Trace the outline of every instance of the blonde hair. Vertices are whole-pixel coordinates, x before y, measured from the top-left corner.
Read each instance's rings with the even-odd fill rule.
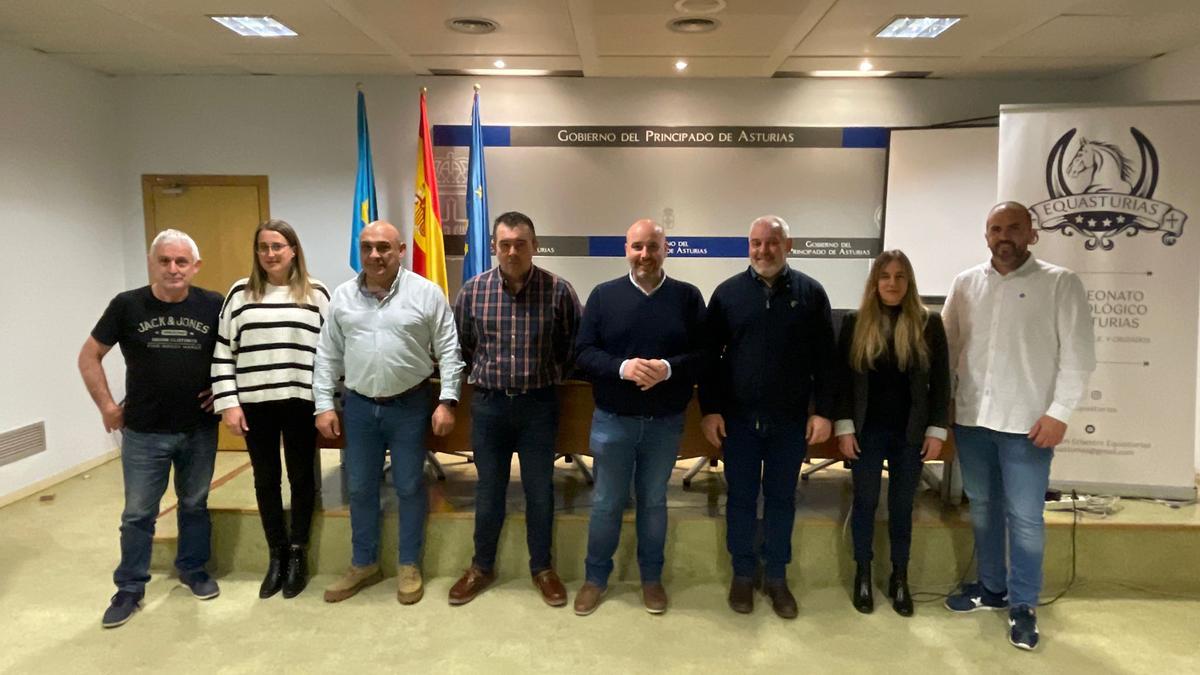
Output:
[[[247,289],[248,296],[254,301],[261,300],[268,284],[268,276],[259,259],[257,251],[259,234],[264,231],[272,231],[282,235],[293,250],[294,256],[289,272],[288,284],[293,300],[299,303],[307,301],[313,289],[306,267],[303,251],[295,231],[290,224],[282,220],[271,219],[262,223],[257,227],[252,243],[252,269],[248,280]]]
[[[887,352],[890,339],[892,341],[897,364],[902,372],[915,365],[924,370],[929,364],[929,350],[924,338],[924,328],[929,312],[921,302],[911,262],[899,249],[884,251],[873,261],[854,329],[849,358],[851,367],[857,372],[864,373],[871,369]],[[883,310],[883,303],[878,294],[879,280],[885,268],[894,261],[900,262],[908,281],[907,290],[900,303],[900,313],[893,324]]]

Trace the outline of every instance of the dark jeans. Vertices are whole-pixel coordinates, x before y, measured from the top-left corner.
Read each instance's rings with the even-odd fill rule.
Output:
[[[883,460],[888,461],[888,525],[890,541],[891,561],[894,567],[904,567],[908,564],[911,545],[913,504],[922,470],[921,446],[908,443],[904,431],[885,431],[866,429],[857,435],[860,457],[851,464],[854,493],[851,521],[855,561],[868,564],[873,558],[873,541],[876,511],[879,500]]]
[[[390,450],[393,482],[398,500],[399,519],[398,564],[414,565],[420,562],[428,504],[424,475],[426,439],[433,407],[430,384],[426,382],[407,393],[381,404],[347,389],[344,400],[343,427],[352,541],[352,565],[363,568],[378,561],[381,511],[380,490],[386,453]]]
[[[759,558],[754,546],[757,521],[757,502],[760,489],[765,500],[762,555],[767,580],[783,580],[786,576],[786,566],[791,562],[791,541],[795,515],[795,495],[800,467],[807,451],[804,417],[780,422],[749,419],[731,416],[725,418],[727,435],[724,444],[725,477],[728,487],[726,514],[727,530],[727,547],[732,559],[734,576],[751,577],[756,574]]]
[[[176,510],[179,534],[175,566],[182,574],[202,570],[210,558],[211,524],[207,507],[207,499],[213,474],[217,442],[217,425],[212,424],[193,431],[181,433],[144,433],[127,429],[122,432],[121,456],[125,501],[120,530],[121,559],[113,577],[118,590],[142,593],[150,577],[149,571],[153,536],[162,498],[165,494],[173,465],[175,469],[175,487],[178,503]]]
[[[267,543],[273,549],[278,550],[290,544],[308,546],[316,490],[314,464],[316,460],[316,431],[313,420],[314,403],[300,398],[256,403],[244,403],[242,407],[249,430],[246,434],[246,442],[253,468],[256,498]],[[284,515],[281,496],[282,471],[279,448],[281,433],[291,495],[291,534],[290,539]]]
[[[474,565],[489,571],[494,568],[498,543],[506,513],[506,495],[513,453],[517,452],[526,504],[526,534],[531,574],[551,567],[551,550],[554,509],[553,474],[558,417],[557,392],[553,386],[510,397],[502,392],[476,389],[473,398],[471,440],[477,472],[474,542],[475,546]]]

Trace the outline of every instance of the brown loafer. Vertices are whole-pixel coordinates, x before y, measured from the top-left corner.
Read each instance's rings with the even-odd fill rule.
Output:
[[[661,583],[643,583],[642,588],[643,601],[646,611],[652,614],[661,614],[666,612],[668,601],[667,594],[664,587]]]
[[[451,588],[449,592],[449,605],[456,606],[466,604],[472,600],[495,580],[495,573],[491,571],[486,571],[475,565],[471,565]]]
[[[594,612],[600,603],[602,597],[606,589],[600,587],[590,582],[585,582],[577,593],[574,603],[574,610],[577,616],[587,616]]]
[[[734,611],[739,613],[748,614],[753,611],[753,602],[754,582],[751,577],[739,577],[735,576],[731,583],[728,599],[729,605]]]
[[[778,616],[785,619],[795,619],[798,615],[798,605],[785,580],[766,580],[763,585],[763,592],[771,601],[773,609]]]
[[[542,598],[546,604],[552,607],[563,607],[567,601],[567,592],[563,584],[553,568],[549,568],[539,572],[532,577],[533,583],[540,593]]]

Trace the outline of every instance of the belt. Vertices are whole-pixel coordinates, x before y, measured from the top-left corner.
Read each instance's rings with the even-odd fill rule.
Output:
[[[487,395],[506,396],[504,397],[512,398],[539,393],[552,388],[550,387],[541,387],[532,389],[510,388],[477,388],[476,390],[481,393]]]
[[[398,394],[388,396],[374,397],[365,395],[353,390],[349,391],[360,397],[369,400],[378,405],[385,405],[392,402],[409,395],[429,383],[429,378],[426,379]]]

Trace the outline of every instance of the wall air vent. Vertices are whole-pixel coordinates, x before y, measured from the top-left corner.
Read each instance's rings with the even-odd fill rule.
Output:
[[[6,465],[36,454],[43,452],[47,449],[44,422],[40,421],[26,426],[0,433],[0,466]]]

